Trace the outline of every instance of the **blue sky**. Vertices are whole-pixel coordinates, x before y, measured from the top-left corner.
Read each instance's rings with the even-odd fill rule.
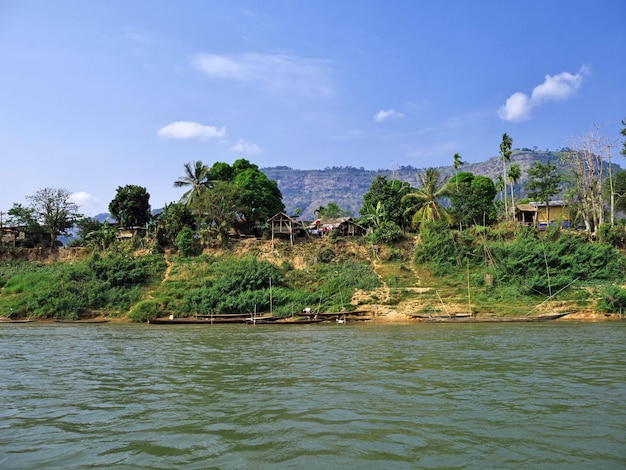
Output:
[[[251,0],[153,1],[113,0],[0,0],[0,212],[45,186],[70,190],[86,215],[105,212],[119,185],[135,184],[147,187],[154,208],[179,199],[183,191],[172,186],[188,161],[201,160],[208,165],[245,158],[262,167],[284,165],[300,169],[352,166],[376,170],[410,165],[419,168],[450,165],[457,151],[466,162],[481,161],[498,154],[502,132],[511,134],[515,148],[560,149],[599,123],[607,137],[618,139],[622,121],[626,116],[626,4],[623,0],[428,1],[424,0]]]

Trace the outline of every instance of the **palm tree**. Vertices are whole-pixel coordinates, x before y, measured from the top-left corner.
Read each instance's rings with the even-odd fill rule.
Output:
[[[196,223],[198,232],[200,230],[203,212],[201,201],[203,196],[209,189],[208,185],[210,173],[210,168],[202,163],[203,162],[199,160],[192,163],[184,163],[185,175],[174,182],[174,187],[190,187],[183,195],[179,201],[187,207],[194,211],[197,219]]]
[[[506,132],[502,136],[502,141],[500,145],[500,153],[502,157],[503,167],[503,179],[505,182],[505,189],[504,194],[506,195],[507,164],[511,160],[511,155],[512,139]],[[505,216],[508,217],[507,199],[505,195],[504,199],[505,207]]]
[[[514,193],[513,186],[517,183],[521,176],[521,169],[519,165],[514,163],[510,166],[508,174],[508,178],[511,184],[511,206],[513,214],[515,213],[515,206]]]
[[[423,173],[418,173],[417,178],[420,187],[402,197],[402,204],[410,206],[404,212],[404,217],[410,217],[414,228],[424,221],[435,221],[443,218],[446,222],[451,222],[451,218],[447,211],[438,202],[439,198],[446,195],[448,191],[446,179],[441,180],[441,171],[434,168],[429,168]]]
[[[461,156],[459,153],[455,153],[453,157],[454,158],[454,162],[453,164],[457,178],[456,183],[456,188],[458,192],[458,170],[464,163],[462,160]]]
[[[184,163],[185,175],[180,177],[174,183],[174,187],[189,187],[189,189],[184,193],[179,201],[187,206],[192,206],[208,188],[207,184],[210,173],[210,168],[203,164],[201,160],[190,163]]]
[[[498,175],[495,183],[496,189],[500,195],[501,201],[505,200],[504,199],[504,192],[505,184],[502,175]]]

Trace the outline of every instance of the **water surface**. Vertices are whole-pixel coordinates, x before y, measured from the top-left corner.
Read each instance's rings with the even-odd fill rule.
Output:
[[[320,468],[424,469],[439,468],[626,468],[626,322],[580,323],[559,322],[546,324],[402,325],[221,325],[203,326],[24,324],[0,325],[0,469],[67,468],[195,468],[199,469]]]

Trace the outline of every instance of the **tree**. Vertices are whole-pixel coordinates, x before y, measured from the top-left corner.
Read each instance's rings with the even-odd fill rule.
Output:
[[[501,202],[504,202],[505,192],[504,194],[505,186],[505,182],[502,176],[503,175],[498,175],[496,179],[495,185],[497,192],[497,194],[500,194],[500,198]]]
[[[174,187],[190,188],[180,197],[180,202],[184,203],[185,205],[190,206],[208,189],[209,173],[210,169],[199,160],[191,163],[184,163],[185,174],[174,182]]]
[[[549,204],[552,197],[558,194],[561,190],[561,184],[562,178],[555,164],[548,162],[544,164],[536,160],[531,167],[528,172],[529,179],[525,185],[529,198],[546,204],[546,213],[548,224],[550,220],[549,215]]]
[[[503,168],[503,172],[502,174],[504,182],[505,190],[504,189],[505,217],[507,218],[509,217],[509,213],[507,205],[506,191],[507,169],[507,164],[511,158],[512,139],[506,132],[502,136],[502,141],[500,145],[500,153],[502,157]]]
[[[78,239],[78,244],[81,245],[85,242],[88,234],[92,232],[97,231],[102,227],[102,223],[96,219],[91,217],[84,217],[76,221],[76,232]]]
[[[284,212],[285,207],[282,201],[282,195],[276,181],[270,179],[253,164],[244,159],[238,159],[233,164],[233,175],[231,181],[235,186],[238,193],[239,219],[239,225],[245,232],[249,233],[257,226],[263,224],[271,217],[279,212]]]
[[[402,205],[402,199],[410,190],[410,185],[397,179],[389,180],[384,176],[377,176],[370,185],[369,191],[363,195],[363,203],[360,211],[360,215],[369,217],[372,213],[385,214],[385,220],[392,222],[399,226],[403,226],[404,212]]]
[[[157,217],[157,239],[159,243],[169,246],[173,246],[179,232],[186,227],[193,229],[196,225],[195,217],[187,206],[181,203],[171,203],[165,205],[162,211]]]
[[[232,166],[222,162],[216,162],[211,168],[206,170],[206,174],[202,179],[203,185],[209,193],[225,187],[218,182],[233,183],[237,199],[230,205],[235,207],[233,215],[236,220],[235,224],[239,230],[249,233],[263,225],[268,219],[277,213],[286,210],[282,200],[282,195],[276,181],[270,179],[254,164],[245,159],[237,159]],[[203,212],[207,210],[205,201],[198,205],[199,215],[211,220],[211,215]],[[213,194],[209,199],[214,201]]]
[[[613,188],[615,199],[615,210],[623,212],[626,212],[626,170],[618,170],[613,176]]]
[[[376,228],[388,222],[388,218],[385,207],[381,201],[378,201],[375,206],[370,204],[366,205],[361,208],[361,216],[362,222],[366,225],[371,227]]]
[[[621,123],[623,127],[621,131],[620,132],[624,139],[622,143],[622,148],[621,153],[625,158],[626,156],[626,119],[625,119],[621,121]]]
[[[53,247],[57,237],[61,235],[69,235],[68,231],[82,215],[78,210],[78,205],[72,201],[70,192],[66,189],[44,188],[39,190],[33,195],[27,197],[38,221],[47,228],[50,234],[50,246]]]
[[[107,222],[105,222],[100,225],[98,229],[88,232],[84,238],[88,246],[103,251],[115,242],[116,238],[116,232],[114,226]]]
[[[212,189],[204,194],[198,203],[205,215],[206,224],[202,231],[203,236],[206,235],[210,238],[219,238],[223,244],[227,241],[231,228],[235,227],[238,221],[238,216],[242,211],[240,205],[239,190],[234,183],[227,181],[216,181]]]
[[[451,207],[449,211],[455,221],[465,226],[469,226],[479,224],[490,224],[494,222],[496,218],[496,209],[494,203],[494,199],[497,193],[494,182],[490,178],[480,175],[475,175],[469,172],[459,172],[448,184],[449,187],[454,188],[458,182],[459,191],[450,191],[450,197]]]
[[[455,171],[455,175],[458,175],[458,171],[461,166],[464,165],[464,162],[463,162],[460,154],[459,153],[455,153],[453,157],[454,158],[454,162],[453,164]],[[457,188],[458,190],[458,185]]]
[[[109,205],[109,210],[112,216],[125,228],[138,227],[145,227],[151,218],[151,209],[149,201],[150,195],[144,187],[136,185],[125,185],[127,186],[117,188],[116,195]]]
[[[336,202],[329,202],[327,206],[321,206],[313,212],[316,213],[319,218],[333,219],[337,219],[342,217],[346,217],[350,216],[350,211],[346,210],[340,208]]]
[[[49,234],[44,227],[39,224],[37,220],[34,208],[24,206],[18,203],[14,203],[12,208],[8,210],[9,219],[7,221],[8,224],[14,226],[27,228],[26,239],[20,242],[27,246],[33,246],[37,243],[40,243],[43,238],[49,236]]]
[[[451,223],[451,217],[445,209],[438,201],[449,193],[449,189],[445,178],[441,179],[441,171],[434,168],[429,168],[423,173],[418,173],[417,178],[419,187],[405,195],[402,199],[402,204],[409,207],[404,211],[404,216],[411,219],[412,224],[415,228],[425,221],[436,221],[442,219]],[[458,192],[458,179],[456,188]]]
[[[598,125],[594,125],[594,129],[586,134],[577,136],[573,149],[563,153],[562,158],[569,168],[569,178],[572,183],[573,197],[573,203],[578,205],[586,230],[595,234],[604,221],[605,204],[604,199],[603,183],[605,179],[605,159],[610,159],[610,151],[612,143],[602,136]]]
[[[515,211],[514,185],[519,181],[521,175],[521,169],[519,164],[514,163],[510,165],[508,176],[509,181],[511,184],[510,188],[511,190],[511,206],[514,213]]]

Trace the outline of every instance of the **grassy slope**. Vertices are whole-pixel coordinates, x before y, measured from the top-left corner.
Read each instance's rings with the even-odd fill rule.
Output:
[[[202,286],[206,280],[215,276],[217,266],[229,258],[252,256],[259,260],[269,261],[279,267],[290,266],[286,279],[289,288],[304,293],[297,298],[311,306],[319,299],[321,311],[336,311],[344,305],[349,310],[355,309],[382,312],[447,314],[452,313],[467,313],[470,307],[475,314],[523,314],[559,310],[581,310],[595,304],[582,289],[569,289],[558,296],[556,300],[544,303],[538,310],[532,310],[546,298],[538,297],[507,297],[507,290],[468,286],[468,272],[461,267],[455,275],[435,277],[424,267],[413,263],[414,239],[393,248],[367,246],[360,240],[345,239],[334,242],[326,238],[300,241],[293,247],[280,239],[274,242],[253,240],[234,241],[229,249],[207,250],[202,257],[183,258],[171,253],[164,255],[167,266],[163,271],[161,282],[152,282],[142,288],[142,300],[151,302],[161,315],[173,310],[180,315],[181,299],[188,290]],[[380,281],[379,286],[365,290],[343,289],[341,278],[351,274],[341,269],[348,263],[368,264]],[[0,312],[6,314],[11,306],[16,305],[16,294],[0,294]],[[331,251],[333,259],[327,263],[318,262],[322,253]],[[46,265],[31,261],[26,263],[34,270],[47,270]],[[3,268],[5,276],[16,275],[15,269]],[[299,311],[304,305],[294,305],[290,308]],[[76,262],[74,255],[67,258]]]

